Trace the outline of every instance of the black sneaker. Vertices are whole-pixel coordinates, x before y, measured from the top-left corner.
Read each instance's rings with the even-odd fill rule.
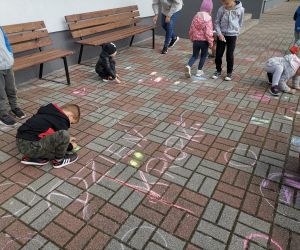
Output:
[[[60,159],[52,160],[53,167],[56,168],[61,168],[65,166],[69,165],[77,161],[78,157],[76,153],[72,154],[67,154],[63,157],[65,158]]]
[[[24,119],[26,116],[24,112],[19,108],[14,108],[16,109],[12,109],[11,111],[16,117],[20,119]]]
[[[166,47],[164,47],[161,52],[161,54],[167,54],[168,52],[168,48]]]
[[[179,40],[179,37],[177,36],[173,39],[172,39],[168,47],[170,48],[174,46]]]
[[[280,92],[278,86],[272,86],[269,90],[270,93],[274,96],[278,96]]]
[[[217,79],[221,76],[221,72],[216,71],[212,77],[212,79]]]
[[[0,124],[3,124],[9,126],[14,126],[16,124],[16,120],[14,118],[7,114],[2,114],[4,115],[0,115]]]
[[[49,160],[45,159],[38,159],[30,158],[26,156],[24,156],[21,161],[22,164],[28,165],[39,166],[43,166],[47,164],[48,164]]]
[[[273,74],[271,73],[267,73],[267,77],[268,77],[269,84],[272,84],[273,76]]]

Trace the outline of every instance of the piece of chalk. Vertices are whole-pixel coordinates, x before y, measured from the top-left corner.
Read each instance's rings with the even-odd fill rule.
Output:
[[[136,151],[138,152],[134,152],[133,157],[134,155],[134,158],[138,159],[136,160],[141,160],[145,157],[144,156],[141,152]]]
[[[74,153],[78,152],[81,148],[82,147],[78,146],[74,148],[73,148],[72,152]]]

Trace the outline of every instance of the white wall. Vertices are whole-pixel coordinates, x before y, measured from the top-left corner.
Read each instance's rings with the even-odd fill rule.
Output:
[[[62,31],[67,29],[64,16],[78,13],[94,11],[103,9],[107,9],[138,4],[141,16],[144,17],[153,15],[152,6],[152,0],[0,0],[0,25],[6,25],[33,21],[44,20],[49,31],[50,32]]]

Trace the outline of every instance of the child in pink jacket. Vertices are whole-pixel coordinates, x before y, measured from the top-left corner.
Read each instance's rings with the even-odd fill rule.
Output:
[[[199,12],[194,16],[189,32],[190,39],[193,43],[193,54],[186,67],[185,68],[186,77],[191,78],[191,68],[199,56],[201,50],[200,60],[197,71],[196,76],[202,76],[204,73],[202,69],[205,63],[208,53],[208,48],[213,46],[213,40],[214,42],[213,33],[213,25],[212,21],[211,14],[213,7],[212,0],[203,0]]]

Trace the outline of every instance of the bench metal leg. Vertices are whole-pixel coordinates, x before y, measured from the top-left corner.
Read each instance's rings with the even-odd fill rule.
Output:
[[[152,29],[152,48],[155,49],[155,29]]]
[[[64,62],[65,71],[68,85],[72,84],[70,82],[69,70],[68,69],[67,58],[65,57],[62,58]]]
[[[39,75],[39,79],[42,79],[43,73],[43,64],[44,63],[40,64]]]
[[[133,42],[135,36],[133,35],[130,42],[130,48],[132,46]]]
[[[82,59],[83,49],[84,45],[81,45],[80,50],[78,61],[78,64],[80,64]]]

